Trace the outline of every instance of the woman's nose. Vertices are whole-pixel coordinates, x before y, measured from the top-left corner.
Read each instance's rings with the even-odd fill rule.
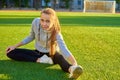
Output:
[[[46,25],[46,22],[43,22],[43,25]]]

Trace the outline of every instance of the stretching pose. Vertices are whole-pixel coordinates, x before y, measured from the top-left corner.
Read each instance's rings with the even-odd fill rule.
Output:
[[[30,35],[17,44],[13,46],[8,47],[6,50],[7,56],[12,59],[14,60],[21,61],[36,62],[41,63],[56,64],[60,65],[61,69],[66,72],[70,73],[69,78],[73,78],[76,79],[80,76],[83,71],[81,66],[77,64],[77,62],[72,54],[68,49],[63,39],[61,32],[59,21],[57,15],[56,17],[56,12],[54,10],[50,8],[45,8],[47,9],[43,9],[41,12],[40,18],[36,18],[33,20],[31,30]],[[23,49],[17,48],[19,47],[26,44],[31,42],[31,41],[35,40],[35,50]]]

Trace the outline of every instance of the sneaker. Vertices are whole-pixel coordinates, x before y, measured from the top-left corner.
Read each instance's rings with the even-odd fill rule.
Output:
[[[69,78],[76,79],[83,73],[83,70],[81,66],[71,66],[70,69],[70,73]]]
[[[40,63],[46,63],[53,64],[53,62],[51,58],[46,55],[43,55],[40,59]]]

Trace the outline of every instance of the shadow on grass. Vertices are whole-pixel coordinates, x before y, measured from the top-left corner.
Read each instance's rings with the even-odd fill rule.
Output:
[[[12,18],[10,17],[14,18],[18,17],[16,18],[22,18],[22,17],[26,18],[33,17],[31,18],[38,17],[39,17],[39,13],[38,15],[0,15],[0,17],[8,18]]]
[[[120,17],[115,17],[111,16],[113,17],[109,16],[105,17],[107,16],[66,16],[62,17],[63,16],[59,17],[60,21],[63,25],[68,25],[69,26],[73,25],[77,26],[81,25],[86,26],[98,26],[103,27],[101,26],[115,27],[113,26],[117,27],[120,27],[120,23],[119,20],[120,22]]]
[[[68,75],[68,73],[63,72],[61,69],[56,67],[56,65],[42,64],[37,63],[25,62],[20,62],[9,60],[1,60],[0,63],[0,80],[69,80]]]
[[[109,16],[105,17],[107,16],[59,16],[59,18],[61,25],[66,26],[94,26],[92,27],[96,26],[103,27],[101,26],[105,27],[103,26],[114,27],[120,27],[120,23],[119,20],[120,22],[120,17]],[[21,25],[27,24],[31,24],[33,19],[37,17],[38,16],[32,17],[27,17],[23,16],[22,18],[18,17],[14,18],[9,17],[7,18],[8,17],[4,18],[0,18],[0,25],[4,25],[2,24],[7,25],[12,25],[10,24],[15,25],[19,25],[23,24]]]
[[[31,24],[33,19],[35,18],[0,18],[0,24],[5,24],[3,25],[10,24],[15,24],[13,25],[18,24],[20,24],[18,25],[23,24]]]

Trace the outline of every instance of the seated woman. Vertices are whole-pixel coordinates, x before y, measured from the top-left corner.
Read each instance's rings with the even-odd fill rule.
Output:
[[[61,32],[59,21],[57,15],[56,17],[56,13],[53,9],[49,8],[47,8],[41,11],[41,13],[40,18],[35,18],[32,23],[31,32],[30,30],[30,35],[24,39],[19,43],[13,46],[8,47],[6,50],[7,56],[12,59],[14,60],[21,61],[35,62],[42,63],[55,64],[59,64],[62,70],[66,72],[70,73],[70,74],[69,78],[73,78],[77,79],[81,74],[83,72],[82,67],[78,65],[74,57],[70,51],[68,49],[63,39]],[[17,48],[19,47],[26,44],[31,42],[31,41],[35,40],[35,50],[23,49]],[[69,62],[66,60],[67,58],[69,61]],[[61,51],[61,55],[60,53]]]

